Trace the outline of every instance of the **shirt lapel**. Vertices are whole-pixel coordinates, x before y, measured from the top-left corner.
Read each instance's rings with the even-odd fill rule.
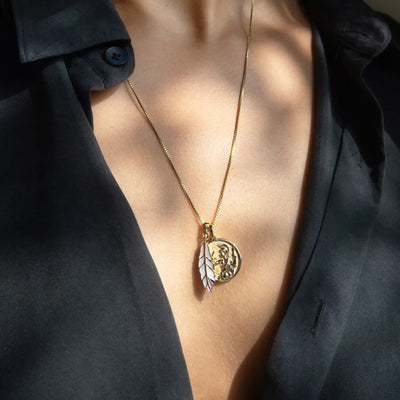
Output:
[[[382,110],[364,79],[363,73],[372,60],[384,50],[390,41],[390,30],[364,3],[354,0],[339,6],[335,0],[318,1],[304,0],[305,10],[321,32],[322,41],[315,39],[316,51],[326,51],[327,66],[317,65],[316,85],[322,85],[327,78],[323,75],[329,71],[331,96],[327,99],[327,88],[317,86],[317,94],[321,113],[329,130],[325,132],[317,131],[320,127],[316,125],[317,134],[308,186],[305,195],[305,208],[299,232],[285,315],[274,341],[266,371],[264,393],[266,399],[273,395],[290,399],[304,398],[310,400],[318,398],[346,323],[364,261],[370,235],[379,207],[385,160]]]
[[[10,0],[17,30],[19,54],[21,62],[30,62],[42,59],[76,52],[104,43],[115,41],[130,42],[129,35],[116,10],[111,0],[82,1],[60,0],[49,1],[42,0]]]

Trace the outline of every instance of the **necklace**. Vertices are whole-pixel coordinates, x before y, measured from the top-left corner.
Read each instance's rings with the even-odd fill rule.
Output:
[[[238,247],[232,242],[228,240],[215,237],[213,232],[219,213],[232,161],[237,135],[241,108],[244,95],[244,88],[246,80],[248,60],[252,29],[252,25],[254,5],[255,0],[251,0],[251,7],[249,27],[247,37],[247,42],[244,65],[238,102],[234,132],[231,147],[227,168],[225,174],[214,217],[211,224],[204,221],[199,214],[194,205],[183,182],[178,173],[167,149],[156,129],[149,115],[145,109],[136,92],[133,83],[127,78],[127,82],[135,98],[164,152],[172,168],[189,203],[203,227],[203,231],[201,237],[201,241],[198,266],[202,283],[207,290],[211,293],[215,281],[222,282],[227,282],[233,278],[239,271],[241,264],[241,256]]]

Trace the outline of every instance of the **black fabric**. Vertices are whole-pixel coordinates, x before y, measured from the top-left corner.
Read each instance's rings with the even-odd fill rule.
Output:
[[[110,0],[58,1],[2,1],[0,29],[0,399],[45,399],[147,399],[192,399],[191,387],[172,312],[156,268],[129,205],[108,168],[94,136],[89,92],[117,85],[132,74],[135,64],[132,44],[124,26]],[[314,137],[310,174],[283,321],[279,327],[265,371],[263,399],[400,399],[400,263],[400,98],[400,25],[385,14],[372,12],[361,0],[300,0],[313,28],[315,92]],[[112,46],[123,48],[128,62],[119,66],[109,64],[103,54]]]

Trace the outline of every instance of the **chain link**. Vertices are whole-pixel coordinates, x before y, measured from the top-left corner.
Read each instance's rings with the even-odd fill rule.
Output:
[[[254,5],[255,0],[251,0],[251,6],[249,26],[247,38],[247,42],[244,65],[238,102],[236,116],[235,126],[228,163],[218,201],[217,207],[212,221],[211,226],[214,227],[218,218],[223,198],[227,181],[231,166],[237,137],[241,109],[244,96],[244,90],[247,74],[247,70],[250,44],[252,32],[252,25]],[[196,209],[189,195],[186,187],[183,181],[180,177],[177,171],[170,155],[163,141],[157,131],[150,116],[145,109],[135,90],[134,85],[128,78],[127,82],[135,98],[146,118],[150,126],[162,148],[172,168],[175,175],[179,182],[181,187],[191,206],[202,225],[206,224]]]

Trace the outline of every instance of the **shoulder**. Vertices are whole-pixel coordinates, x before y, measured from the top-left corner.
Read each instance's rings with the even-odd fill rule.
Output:
[[[375,15],[382,19],[388,26],[390,29],[392,33],[393,38],[397,41],[397,45],[399,45],[400,35],[400,23],[387,13],[378,11],[374,11]]]
[[[383,12],[375,11],[375,15],[383,21],[388,27],[391,33],[391,40],[386,51],[390,52],[392,57],[393,57],[393,61],[397,61],[398,64],[400,64],[400,22],[396,21],[393,17],[388,14]],[[399,72],[400,74],[400,69]]]
[[[400,98],[399,94],[400,88],[400,23],[386,13],[376,11],[375,14],[388,28],[391,36],[390,41],[382,53],[377,56],[366,71],[365,76],[366,81],[378,99],[386,117],[387,123],[389,120],[395,120],[397,125],[400,121],[399,116],[397,112],[393,112],[395,105],[400,107]]]

